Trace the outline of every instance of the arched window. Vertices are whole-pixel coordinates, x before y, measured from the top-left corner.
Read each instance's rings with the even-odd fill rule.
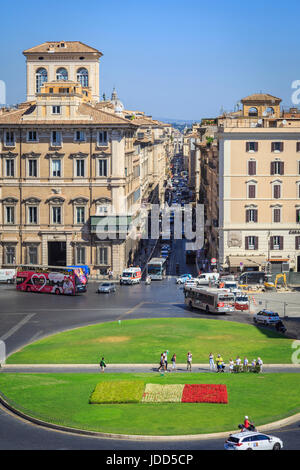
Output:
[[[83,87],[87,87],[89,86],[89,82],[88,71],[86,68],[79,68],[77,72],[77,82],[79,82]]]
[[[64,68],[59,68],[56,73],[56,80],[68,80],[68,71]]]
[[[265,116],[273,116],[274,114],[274,108],[270,107],[266,108],[266,109],[264,113]]]
[[[36,92],[39,93],[43,84],[48,81],[48,74],[46,69],[44,68],[39,68],[36,72]]]
[[[248,113],[249,117],[254,117],[258,116],[258,111],[256,107],[252,107],[250,108]]]

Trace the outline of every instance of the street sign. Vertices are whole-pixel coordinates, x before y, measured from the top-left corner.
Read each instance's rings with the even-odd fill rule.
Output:
[[[217,264],[217,260],[214,258],[211,259],[211,264],[213,265]]]

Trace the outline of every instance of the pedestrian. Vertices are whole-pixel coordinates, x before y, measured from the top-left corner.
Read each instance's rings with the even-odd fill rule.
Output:
[[[159,372],[163,367],[164,369],[164,355],[165,354],[161,353],[160,361],[160,365],[158,369]]]
[[[187,354],[187,370],[192,371],[192,354],[193,353],[189,352]]]
[[[100,365],[101,372],[104,373],[104,371],[106,367],[106,363],[104,357],[102,357],[102,358],[99,365]]]
[[[261,358],[259,356],[257,360],[257,366],[258,364],[260,368],[260,372],[264,371],[263,370],[263,362]]]
[[[209,362],[210,370],[215,370],[215,368],[214,357],[212,353],[210,353],[209,356]]]
[[[232,373],[233,373],[234,369],[234,361],[231,359],[230,358],[229,365],[229,372]]]
[[[175,371],[176,369],[176,354],[174,353],[171,359],[172,365],[172,371]]]
[[[164,354],[164,370],[167,371],[168,369],[168,351],[165,351]]]
[[[247,358],[248,357],[244,357],[243,365],[245,373],[246,372],[248,371],[248,366],[249,362]]]
[[[224,372],[225,367],[223,359],[219,353],[216,361],[217,365],[217,372]]]

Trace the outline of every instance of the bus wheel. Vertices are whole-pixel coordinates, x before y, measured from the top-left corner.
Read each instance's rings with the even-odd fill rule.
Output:
[[[55,293],[56,295],[60,295],[60,291],[57,287],[57,289],[55,289]]]
[[[31,289],[28,285],[26,288],[26,292],[31,292]]]

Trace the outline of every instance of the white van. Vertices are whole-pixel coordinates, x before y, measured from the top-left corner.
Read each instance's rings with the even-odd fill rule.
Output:
[[[125,284],[129,285],[134,284],[140,284],[142,275],[141,268],[137,267],[130,267],[132,268],[125,269],[122,274],[120,278],[120,285]]]
[[[14,269],[0,269],[0,282],[13,283],[15,282],[16,276],[16,270]]]
[[[218,281],[219,279],[219,273],[204,273],[200,275],[199,275],[196,280],[198,285],[209,285],[209,283],[213,283]]]

